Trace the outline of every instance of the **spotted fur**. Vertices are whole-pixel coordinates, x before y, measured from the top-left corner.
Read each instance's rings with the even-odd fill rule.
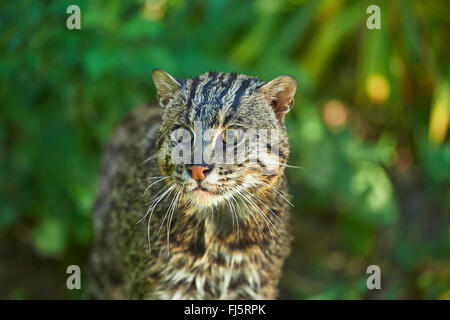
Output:
[[[293,78],[284,75],[268,82],[241,74],[209,72],[187,80],[178,80],[163,71],[155,70],[152,75],[158,91],[158,102],[161,108],[142,106],[135,109],[116,129],[105,152],[96,203],[94,209],[95,243],[91,258],[88,298],[147,299],[275,299],[277,294],[277,286],[283,263],[289,252],[291,238],[290,225],[289,198],[284,173],[289,154],[289,147],[283,115],[292,107],[296,84]],[[197,184],[186,172],[186,164],[174,164],[171,154],[171,133],[175,128],[182,127],[191,130],[195,121],[200,121],[203,129],[213,128],[223,130],[234,126],[257,129],[279,129],[276,141],[279,147],[279,157],[274,158],[270,153],[260,156],[257,150],[247,150],[244,163],[228,164],[216,164],[201,185],[208,191],[199,196],[194,190]],[[264,168],[275,168],[272,175],[262,174]],[[258,145],[257,149],[271,149],[270,144]],[[204,141],[203,148],[215,141]]]

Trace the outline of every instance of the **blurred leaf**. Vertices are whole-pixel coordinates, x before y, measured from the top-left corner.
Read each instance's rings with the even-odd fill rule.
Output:
[[[41,222],[41,224],[37,226],[34,232],[33,237],[35,247],[39,250],[42,255],[47,256],[60,256],[63,252],[65,248],[66,242],[64,227],[59,219],[49,218]]]

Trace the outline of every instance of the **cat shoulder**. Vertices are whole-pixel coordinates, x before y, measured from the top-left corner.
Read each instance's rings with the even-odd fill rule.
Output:
[[[161,120],[162,114],[160,106],[144,104],[131,110],[118,124],[111,135],[106,147],[102,160],[100,174],[98,181],[96,202],[94,206],[95,215],[99,224],[101,224],[102,217],[109,211],[111,202],[109,198],[116,187],[121,184],[126,177],[131,167],[155,152],[155,143]]]

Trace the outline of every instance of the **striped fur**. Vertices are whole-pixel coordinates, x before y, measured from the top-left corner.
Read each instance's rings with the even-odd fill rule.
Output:
[[[278,281],[283,263],[289,252],[291,235],[289,226],[290,214],[284,171],[289,155],[289,146],[283,118],[292,105],[292,98],[295,91],[292,78],[284,76],[267,83],[257,78],[240,74],[209,72],[187,80],[178,80],[159,70],[153,75],[158,92],[158,100],[163,112],[147,106],[137,108],[121,123],[112,137],[105,154],[95,209],[95,246],[92,250],[88,298],[151,299],[272,299],[276,297]],[[208,192],[199,194],[194,191],[197,184],[187,173],[185,163],[175,164],[171,156],[171,132],[180,126],[191,130],[196,121],[200,121],[203,129],[224,129],[235,126],[250,129],[276,129],[279,133],[276,138],[279,149],[279,158],[259,151],[271,149],[270,143],[246,150],[244,163],[217,164],[201,183]],[[275,160],[277,165],[273,175],[262,175],[264,169],[273,166]],[[211,140],[204,143],[203,147],[215,142]]]

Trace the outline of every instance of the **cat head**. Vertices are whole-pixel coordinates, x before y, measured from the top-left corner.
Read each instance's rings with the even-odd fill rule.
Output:
[[[162,174],[168,177],[165,181],[178,190],[178,194],[194,206],[201,208],[211,207],[227,201],[231,201],[235,196],[249,193],[253,190],[274,184],[283,173],[289,154],[289,147],[284,120],[285,116],[293,106],[297,82],[292,76],[280,76],[269,82],[241,74],[209,72],[186,80],[178,80],[162,70],[154,70],[152,75],[158,94],[158,102],[163,111],[163,116],[157,140],[157,158]]]

